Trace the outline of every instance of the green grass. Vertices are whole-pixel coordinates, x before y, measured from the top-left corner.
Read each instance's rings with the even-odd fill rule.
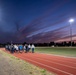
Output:
[[[76,57],[76,48],[66,47],[68,48],[64,47],[53,47],[55,48],[49,47],[36,47],[35,52],[45,53],[52,54],[59,55],[72,56]]]

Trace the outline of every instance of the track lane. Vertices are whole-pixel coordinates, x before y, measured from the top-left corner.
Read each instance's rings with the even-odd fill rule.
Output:
[[[52,57],[47,57],[45,54],[44,56],[40,54],[34,54],[31,56],[38,58],[42,58],[46,60],[50,60],[54,62],[56,62],[60,64],[64,64],[68,66],[70,66],[76,68],[76,63],[74,62],[64,61],[56,59],[55,59]],[[72,59],[71,58],[71,60],[72,60]]]
[[[65,61],[70,61],[68,62],[76,63],[76,58],[72,58],[68,57],[70,58],[67,57],[55,55],[47,54],[40,53],[36,53],[37,55],[41,55],[46,56],[50,58],[52,57],[56,59],[61,59]]]
[[[53,58],[53,55],[51,56],[51,55],[47,55],[47,54],[34,53],[32,54],[32,53],[23,53],[21,54],[21,53],[18,53],[18,54],[17,53],[13,54],[15,56],[26,61],[30,62],[30,63],[35,64],[36,66],[39,66],[41,67],[44,68],[59,75],[76,75],[75,71],[76,71],[76,63],[75,62],[76,60],[71,58],[71,59],[65,58],[64,57],[59,57],[59,56],[57,57],[57,56],[54,56],[54,58]],[[68,63],[71,63],[69,64],[69,69],[68,69]],[[58,60],[59,58],[60,60]],[[64,61],[66,59],[66,61]],[[74,61],[72,62],[72,60]],[[55,64],[54,62],[56,62]],[[66,68],[64,69],[64,67]],[[54,59],[56,59],[54,60]],[[45,60],[47,60],[45,61]],[[59,65],[59,64],[61,64]],[[53,65],[55,65],[53,66]],[[61,66],[59,67],[59,66]],[[6,51],[7,52],[7,51]],[[9,52],[8,53],[9,53]],[[56,57],[56,58],[55,58]],[[62,58],[62,59],[61,59]],[[68,60],[67,59],[68,59]],[[58,61],[57,60],[58,60]],[[66,63],[67,63],[67,64]],[[52,65],[51,65],[52,64]],[[57,66],[58,65],[58,66]],[[65,65],[66,65],[66,66]],[[62,67],[63,67],[63,68]],[[66,71],[65,71],[66,70]],[[69,70],[69,71],[68,71]]]
[[[74,75],[70,73],[69,73],[59,69],[49,66],[45,64],[44,65],[42,61],[42,63],[38,62],[35,60],[23,57],[24,56],[15,55],[15,56],[28,62],[40,67],[45,69],[49,71],[57,74],[58,75]]]
[[[40,58],[32,57],[34,56],[30,55],[21,54],[18,56],[25,57],[25,60],[27,58],[31,60],[33,60],[37,62],[39,62],[48,66],[50,66],[63,71],[71,74],[75,74],[76,68],[74,68],[62,65],[55,63],[57,62],[53,63],[49,60],[48,61],[44,59]]]

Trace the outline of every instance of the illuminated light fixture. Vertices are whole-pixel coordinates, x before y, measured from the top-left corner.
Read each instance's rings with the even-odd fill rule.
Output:
[[[70,19],[69,21],[70,23],[74,22],[74,19]]]

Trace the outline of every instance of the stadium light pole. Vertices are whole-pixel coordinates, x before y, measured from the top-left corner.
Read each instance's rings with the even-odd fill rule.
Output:
[[[74,21],[74,19],[70,19],[69,21],[70,25],[70,33],[71,43],[71,47],[72,45],[72,24]]]

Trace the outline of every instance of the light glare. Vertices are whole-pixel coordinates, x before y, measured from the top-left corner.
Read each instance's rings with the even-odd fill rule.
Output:
[[[69,21],[70,23],[74,22],[74,19],[70,19]]]

